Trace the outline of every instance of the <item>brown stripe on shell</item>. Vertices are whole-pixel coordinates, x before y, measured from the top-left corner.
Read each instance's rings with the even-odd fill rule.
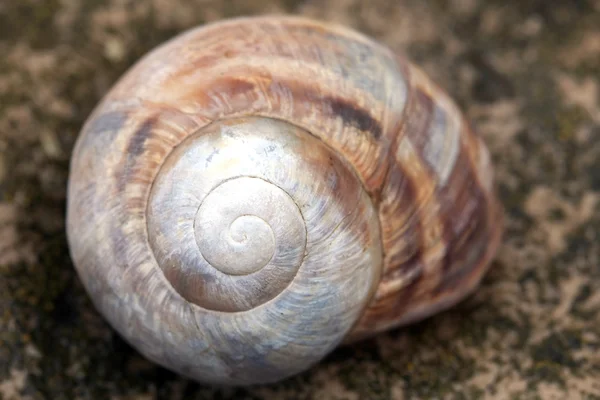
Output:
[[[448,220],[447,225],[447,237],[452,247],[452,254],[459,250],[460,238],[470,229],[474,220],[481,220],[485,221],[488,210],[487,200],[475,177],[470,161],[464,153],[456,159],[456,166],[451,174],[447,183],[444,187],[439,189],[439,195],[442,200],[443,213],[447,216]],[[450,254],[449,259],[453,257]]]
[[[391,297],[395,299],[397,294],[413,284],[424,275],[424,265],[422,257],[421,222],[416,205],[416,194],[415,181],[408,178],[405,174],[401,173],[398,166],[394,164],[391,169],[386,186],[386,191],[382,193],[382,200],[379,207],[380,222],[384,252],[384,268],[381,280],[374,297],[369,307],[369,318],[380,320],[379,316],[387,303],[386,299]],[[357,323],[365,328],[365,324]],[[358,326],[355,330],[362,330]]]
[[[385,330],[412,306],[414,297],[425,296],[436,288],[441,278],[439,272],[443,258],[446,253],[446,243],[441,239],[446,222],[436,196],[437,188],[434,173],[423,160],[415,142],[423,148],[431,122],[431,114],[435,107],[434,99],[410,76],[411,84],[405,114],[392,147],[395,163],[391,165],[383,191],[380,212],[383,246],[385,250],[384,267],[384,274],[375,296],[351,334],[358,338],[366,332]]]
[[[477,181],[468,156],[462,155],[457,160],[457,164],[445,187],[440,190],[439,195],[444,206],[444,212],[448,217],[448,224],[446,231],[449,251],[444,260],[444,267],[442,273],[442,284],[436,290],[437,296],[446,291],[458,290],[462,287],[462,283],[469,280],[469,274],[479,273],[495,228],[487,217],[494,205],[490,204],[485,194]]]
[[[444,200],[443,204],[450,206],[444,211],[450,218],[450,226],[453,230],[450,245],[451,251],[445,263],[444,283],[438,288],[438,292],[450,291],[459,288],[469,280],[471,274],[480,274],[490,261],[491,255],[495,253],[499,243],[503,227],[502,208],[493,194],[492,174],[487,151],[478,135],[473,131],[467,121],[463,119],[463,129],[467,133],[461,136],[460,156],[458,157],[457,164],[447,183],[440,191],[440,195]]]
[[[438,264],[446,252],[445,244],[441,239],[442,232],[445,225],[445,217],[440,211],[440,205],[436,196],[437,181],[433,172],[423,160],[421,151],[429,132],[433,128],[431,115],[437,107],[437,97],[431,97],[429,83],[417,69],[408,67],[408,78],[410,83],[409,98],[401,128],[394,146],[396,150],[396,162],[404,174],[414,185],[417,195],[415,199],[416,213],[420,226],[418,237],[421,249],[421,257],[425,270],[424,286],[420,289],[426,291],[435,286],[438,280],[433,278]],[[393,268],[393,264],[388,267]]]
[[[389,160],[386,156],[388,139],[383,137],[388,128],[379,123],[385,105],[376,103],[375,99],[354,88],[345,88],[345,92],[352,92],[352,95],[336,93],[335,84],[321,83],[317,80],[309,81],[307,72],[298,73],[299,77],[271,74],[263,70],[254,70],[247,66],[239,66],[228,70],[228,76],[211,78],[206,86],[185,95],[189,102],[193,102],[207,118],[224,118],[239,115],[259,115],[282,119],[299,126],[321,138],[325,143],[334,148],[353,166],[368,190],[375,191],[381,187]],[[396,124],[400,118],[399,114],[388,117],[389,124]],[[219,110],[216,115],[210,110]],[[302,74],[307,74],[306,78],[302,78]]]
[[[420,221],[416,205],[416,193],[415,182],[402,173],[397,165],[392,165],[386,186],[386,192],[382,193],[382,200],[379,207],[380,216],[396,216],[396,218],[381,218],[381,225],[382,235],[386,251],[385,258],[385,265],[389,267],[396,266],[396,268],[384,268],[384,281],[387,277],[391,279],[396,278],[400,270],[401,275],[413,275],[409,271],[422,268],[420,262],[421,258]]]
[[[382,198],[380,216],[385,252],[384,275],[374,298],[348,338],[352,341],[371,334],[426,317],[460,300],[478,283],[497,245],[497,231],[490,216],[496,214],[488,186],[479,182],[483,179],[491,179],[486,170],[478,174],[477,170],[486,166],[485,149],[464,120],[452,100],[417,68],[409,65],[409,96],[402,124],[392,148],[397,148],[397,165],[391,164]],[[402,179],[407,180],[404,191],[412,196],[412,206],[407,206],[399,189]],[[412,242],[402,237],[403,225],[413,233]],[[401,207],[407,207],[412,213],[413,221],[403,216]],[[390,212],[385,206],[398,198],[397,208]],[[442,142],[433,143],[428,142],[433,135]],[[409,186],[413,191],[406,191]]]
[[[382,134],[382,129],[377,119],[371,116],[369,110],[362,108],[351,101],[338,97],[327,97],[323,99],[323,101],[330,104],[333,114],[341,117],[344,122],[355,127],[359,130],[371,134],[375,140],[379,140]]]
[[[134,166],[136,159],[144,150],[144,146],[146,141],[151,134],[156,121],[156,117],[151,117],[142,121],[140,125],[133,133],[129,139],[124,153],[125,159],[125,164],[122,170],[115,171],[115,179],[117,183],[117,188],[119,191],[123,191],[126,185],[135,174]]]
[[[397,159],[405,178],[414,183],[415,193],[414,201],[409,209],[410,217],[417,221],[419,229],[414,229],[415,225],[406,224],[407,218],[402,214],[382,215],[386,208],[380,208],[380,219],[385,250],[384,269],[384,276],[373,299],[352,331],[350,337],[362,337],[367,332],[372,333],[386,329],[395,324],[415,303],[414,299],[431,294],[440,282],[441,276],[439,272],[442,260],[446,252],[445,242],[439,239],[445,220],[439,216],[439,205],[435,196],[436,189],[434,181],[412,147],[408,138],[404,137],[398,146]],[[393,272],[407,270],[404,264],[392,264],[395,254],[406,251],[405,244],[407,240],[412,241],[417,240],[418,249],[408,261],[410,266],[410,273],[398,274]],[[404,232],[409,239],[392,241],[385,235],[386,225],[395,223],[396,232],[402,232],[404,228],[413,228]],[[390,179],[382,195],[382,205],[387,201],[394,201],[387,191]],[[399,305],[400,298],[407,302]]]
[[[126,149],[128,157],[134,158],[140,154],[144,151],[144,146],[146,141],[150,135],[156,122],[156,117],[152,117],[144,121],[143,121],[141,125],[131,137],[129,140],[129,143]]]
[[[121,134],[126,143],[121,163],[114,173],[118,191],[123,192],[127,186],[134,184],[145,185],[150,185],[158,168],[170,150],[194,130],[198,128],[198,124],[189,117],[183,115],[172,109],[151,109],[142,113],[132,114],[131,119],[137,122],[137,126],[131,131],[122,131]],[[138,157],[143,152],[145,157]]]
[[[443,267],[440,273],[443,282],[448,276],[458,270],[463,271],[463,276],[478,263],[478,259],[465,258],[463,253],[471,254],[478,251],[477,247],[489,239],[486,217],[488,211],[488,196],[480,186],[477,171],[480,167],[473,162],[474,152],[481,147],[466,145],[477,139],[474,133],[466,126],[460,112],[446,94],[438,87],[427,79],[418,68],[413,68],[412,82],[425,86],[436,100],[431,117],[437,121],[432,121],[430,132],[425,136],[429,141],[419,149],[427,163],[437,175],[438,191],[436,196],[440,199],[441,213],[446,220],[443,229],[443,237],[448,250],[443,261]],[[455,196],[447,196],[447,191],[453,192]]]
[[[455,167],[456,159],[458,155],[463,128],[461,124],[462,119],[460,111],[444,91],[427,77],[421,69],[413,65],[409,66],[411,94],[415,97],[419,97],[420,103],[427,105],[427,117],[429,121],[428,128],[425,132],[415,131],[407,132],[417,152],[423,160],[426,166],[431,172],[433,178],[439,186],[445,185],[448,175]]]
[[[437,188],[437,195],[445,208],[440,211],[447,218],[444,228],[444,239],[448,252],[443,261],[443,267],[432,273],[438,273],[439,279],[437,286],[424,285],[432,277],[420,276],[418,281],[411,282],[411,288],[405,287],[401,290],[408,290],[412,295],[396,294],[406,300],[405,304],[399,305],[392,293],[385,303],[371,304],[369,309],[372,317],[370,322],[366,322],[365,326],[377,322],[381,323],[377,330],[383,330],[417,321],[449,307],[470,294],[480,281],[499,245],[502,230],[501,209],[490,192],[480,185],[476,172],[481,164],[473,164],[475,157],[471,152],[475,149],[479,151],[483,149],[474,133],[465,125],[461,137],[466,138],[461,143],[461,148],[452,172],[444,188]],[[352,341],[373,333],[367,329],[362,330],[356,328],[347,340]],[[447,195],[450,189],[456,190],[454,197]],[[477,146],[467,147],[469,140]]]
[[[362,133],[370,136],[376,141],[381,138],[383,128],[378,118],[372,115],[370,107],[365,107],[350,99],[337,95],[324,93],[303,82],[297,81],[287,81],[279,80],[276,84],[273,77],[263,74],[257,73],[251,81],[239,76],[226,77],[212,82],[210,95],[204,100],[208,102],[215,99],[214,93],[219,93],[220,98],[227,98],[229,104],[235,104],[237,98],[258,100],[258,96],[252,95],[267,88],[279,86],[279,91],[291,90],[294,101],[303,104],[310,104],[312,108],[319,103],[324,106],[318,111],[327,112],[329,117],[339,117],[345,125],[352,126]],[[202,97],[202,92],[197,95]]]
[[[422,168],[427,171],[433,188],[432,197],[435,201],[435,205],[429,208],[435,215],[432,220],[423,215],[423,230],[421,238],[424,249],[424,262],[430,269],[431,275],[425,282],[422,292],[426,293],[432,291],[443,278],[441,270],[448,260],[453,243],[452,223],[449,219],[449,214],[444,208],[447,203],[445,199],[439,196],[439,190],[445,184],[451,171],[461,173],[462,168],[457,165],[457,161],[461,156],[458,148],[461,142],[460,112],[450,98],[416,66],[406,63],[409,74],[411,99],[422,106],[409,110],[409,106],[405,112],[426,118],[428,122],[425,129],[406,129],[406,138],[410,140]],[[425,108],[420,113],[418,108]]]

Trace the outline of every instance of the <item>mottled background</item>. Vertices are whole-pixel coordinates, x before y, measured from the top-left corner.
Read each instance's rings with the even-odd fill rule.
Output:
[[[363,399],[462,398],[573,399],[600,398],[600,305],[598,256],[600,165],[600,0],[430,0],[241,1],[235,0],[0,0],[0,399]],[[186,28],[225,17],[266,13],[293,13],[322,18],[350,25],[408,54],[458,101],[488,144],[496,163],[500,196],[507,209],[507,230],[501,251],[480,291],[459,306],[424,322],[336,352],[314,369],[277,386],[224,390],[202,387],[146,362],[110,329],[92,306],[72,268],[64,232],[65,190],[70,152],[81,125],[101,96],[132,63],[154,46]]]

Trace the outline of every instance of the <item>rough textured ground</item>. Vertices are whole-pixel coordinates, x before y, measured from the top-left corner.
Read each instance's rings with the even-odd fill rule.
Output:
[[[0,399],[359,399],[466,398],[579,399],[600,398],[600,250],[597,237],[600,233],[600,0],[543,0],[363,1],[357,0],[318,1],[156,0],[0,0]],[[337,351],[310,372],[275,386],[230,390],[207,388],[181,378],[144,360],[115,334],[92,307],[75,274],[68,255],[64,230],[65,188],[71,149],[82,123],[106,90],[141,54],[186,28],[224,17],[261,13],[297,13],[346,23],[410,55],[456,98],[488,143],[496,163],[500,194],[507,211],[507,231],[502,249],[480,291],[459,306],[422,323]]]

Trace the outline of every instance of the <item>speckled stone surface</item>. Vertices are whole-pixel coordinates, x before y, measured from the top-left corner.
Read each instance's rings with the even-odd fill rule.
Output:
[[[491,0],[323,1],[113,0],[0,0],[0,303],[0,399],[411,399],[416,398],[473,399],[600,399],[600,276],[598,235],[600,223],[600,1]],[[70,152],[81,125],[103,94],[132,63],[153,47],[186,28],[225,17],[266,13],[294,13],[345,23],[407,53],[458,101],[488,144],[496,164],[500,196],[506,208],[507,231],[498,258],[479,291],[457,307],[421,323],[337,351],[312,370],[281,384],[247,389],[222,389],[205,387],[183,379],[144,360],[114,333],[92,306],[71,266],[64,230],[65,192]]]

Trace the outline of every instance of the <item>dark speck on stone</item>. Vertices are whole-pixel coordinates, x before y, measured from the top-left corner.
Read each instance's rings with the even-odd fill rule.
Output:
[[[473,86],[473,95],[475,99],[483,103],[491,103],[500,100],[514,97],[514,93],[513,84],[510,79],[499,72],[485,58],[481,53],[475,52],[468,57],[470,64],[476,69],[476,77]]]

